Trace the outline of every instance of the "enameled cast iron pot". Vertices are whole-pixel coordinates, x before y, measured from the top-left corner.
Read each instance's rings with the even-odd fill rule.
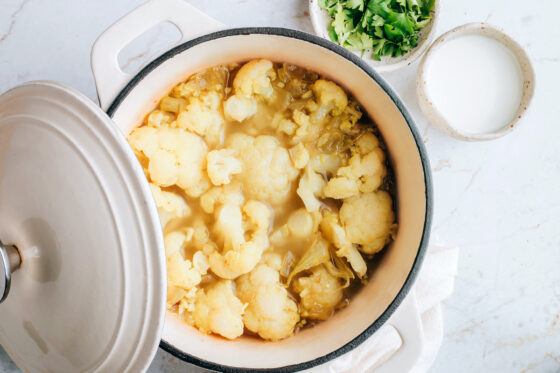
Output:
[[[248,28],[228,29],[180,1],[151,2],[144,7],[153,9],[138,9],[115,24],[100,37],[93,49],[92,64],[101,103],[113,120],[125,134],[129,133],[155,105],[158,99],[175,85],[194,73],[210,66],[258,58],[265,58],[306,67],[342,85],[359,101],[377,125],[386,143],[396,180],[398,208],[398,233],[393,244],[389,247],[365,288],[350,302],[349,306],[329,320],[280,342],[267,343],[251,338],[241,338],[233,342],[211,336],[206,336],[167,313],[160,347],[180,358],[207,368],[220,370],[233,368],[299,370],[319,364],[348,352],[376,331],[397,308],[413,284],[427,246],[430,227],[432,197],[430,169],[423,142],[416,129],[413,119],[400,98],[379,74],[352,53],[324,39],[298,31],[276,28]],[[191,39],[194,35],[205,34],[183,42],[148,64],[132,78],[124,76],[118,69],[116,59],[118,51],[133,38],[158,23],[166,20],[175,23],[182,32],[184,39]]]
[[[161,348],[186,361],[218,371],[296,371],[319,365],[352,350],[387,322],[391,316],[405,342],[397,354],[410,356],[419,345],[418,314],[408,319],[402,315],[408,301],[402,302],[414,283],[427,247],[431,222],[432,188],[429,164],[423,144],[412,118],[401,99],[375,71],[355,55],[327,40],[298,31],[276,28],[249,28],[227,29],[181,0],[151,0],[122,18],[99,37],[92,50],[92,66],[102,110],[80,93],[53,82],[31,82],[0,95],[0,240],[16,245],[23,263],[13,277],[11,294],[0,306],[0,343],[25,372],[135,372],[147,370],[161,340]],[[264,342],[247,336],[231,341],[203,334],[166,312],[166,265],[163,239],[156,208],[145,177],[125,137],[173,86],[206,67],[259,58],[294,64],[311,69],[345,87],[363,106],[380,130],[387,147],[396,182],[398,232],[393,243],[385,249],[367,285],[356,294],[349,305],[324,322],[279,342]],[[135,76],[123,74],[116,59],[122,48],[151,27],[167,20],[182,31],[181,43],[142,68]],[[9,289],[10,273],[17,269],[16,248],[0,243],[0,279],[6,283],[5,295]],[[404,366],[384,364],[385,371],[405,371]]]

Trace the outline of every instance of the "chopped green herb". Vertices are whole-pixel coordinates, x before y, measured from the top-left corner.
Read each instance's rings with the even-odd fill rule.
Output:
[[[381,56],[390,56],[397,57],[403,55],[418,45],[418,32],[430,22],[436,0],[319,0],[318,4],[323,9],[327,10],[332,19],[328,31],[330,39],[348,49],[360,51],[372,50],[372,55],[375,60],[380,60]]]

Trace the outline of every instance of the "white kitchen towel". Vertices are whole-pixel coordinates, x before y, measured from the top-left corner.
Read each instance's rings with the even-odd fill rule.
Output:
[[[432,245],[427,252],[423,265],[413,289],[407,297],[415,297],[422,326],[423,350],[415,365],[409,373],[425,373],[434,361],[443,339],[443,323],[441,307],[441,302],[452,293],[457,268],[459,249],[447,247],[440,245]],[[373,372],[394,356],[406,341],[403,341],[397,329],[390,324],[391,318],[387,323],[371,337],[357,348],[331,362],[315,368],[308,371],[315,373],[323,372],[328,373]]]

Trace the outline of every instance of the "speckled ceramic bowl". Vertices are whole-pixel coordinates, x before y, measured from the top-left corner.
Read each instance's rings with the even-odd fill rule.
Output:
[[[428,48],[435,38],[436,28],[440,12],[440,0],[436,0],[434,9],[432,13],[432,19],[429,24],[420,31],[418,45],[407,53],[398,57],[392,57],[386,56],[381,58],[381,61],[374,60],[371,56],[371,51],[365,51],[362,57],[362,52],[358,51],[350,52],[360,57],[369,65],[379,72],[391,72],[410,65],[418,59]],[[321,9],[318,4],[318,0],[309,0],[309,11],[312,24],[316,35],[329,40],[328,27],[332,19],[325,10]]]
[[[419,67],[416,84],[419,105],[427,119],[437,128],[443,132],[455,138],[466,141],[479,141],[496,139],[509,133],[517,127],[532,99],[535,87],[535,76],[530,59],[519,44],[499,29],[485,23],[469,23],[450,30],[439,37],[427,51]],[[503,127],[495,131],[479,134],[467,133],[459,129],[445,117],[433,102],[429,92],[429,86],[430,82],[427,78],[427,70],[434,54],[444,43],[457,37],[470,34],[475,34],[495,39],[512,51],[518,62],[523,76],[522,97],[517,111],[510,122]]]

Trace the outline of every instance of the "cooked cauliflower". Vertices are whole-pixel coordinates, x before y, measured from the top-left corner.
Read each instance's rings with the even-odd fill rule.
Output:
[[[343,297],[343,289],[339,279],[329,274],[323,265],[314,267],[311,275],[307,277],[301,277],[294,281],[294,290],[299,294],[300,300],[300,313],[302,318],[321,320],[326,320],[333,314],[335,309],[341,301]]]
[[[253,60],[243,65],[238,72],[233,82],[233,86],[235,94],[245,97],[250,97],[255,95],[259,95],[268,98],[273,94],[273,90],[271,82],[276,78],[276,74],[274,70],[272,62],[268,60],[263,59],[259,60]]]
[[[313,232],[314,228],[314,220],[312,215],[307,210],[302,208],[297,210],[291,214],[288,220],[287,225],[291,234],[298,238],[303,238],[310,237]]]
[[[199,284],[201,280],[201,274],[198,269],[194,268],[191,261],[183,258],[183,256],[179,253],[175,253],[168,256],[167,261],[168,283],[173,286],[182,288],[187,290]]]
[[[222,149],[220,150],[214,150],[209,152],[206,157],[207,163],[207,171],[211,182],[216,185],[230,184],[232,175],[241,173],[242,169],[242,164],[238,159],[233,156],[233,151],[228,149]]]
[[[289,217],[287,223],[276,229],[270,236],[270,244],[276,247],[283,247],[295,241],[301,242],[313,236],[311,235],[318,231],[319,225],[322,218],[321,213],[318,211],[309,213],[305,208],[300,208],[292,213]]]
[[[237,96],[233,95],[224,102],[224,112],[227,118],[240,122],[254,115],[257,111],[257,101],[253,97],[249,97]]]
[[[162,228],[164,228],[171,219],[181,218],[190,216],[191,211],[184,198],[178,194],[170,192],[164,191],[158,186],[150,183],[150,188],[158,209],[158,211]]]
[[[145,123],[149,126],[158,128],[163,126],[168,125],[173,121],[175,117],[172,113],[161,110],[155,110],[149,114]]]
[[[343,304],[344,290],[366,276],[367,266],[363,256],[377,252],[390,241],[396,228],[391,198],[378,190],[386,175],[385,156],[379,139],[359,121],[362,115],[360,105],[334,82],[323,79],[316,73],[290,64],[276,65],[264,58],[244,63],[213,67],[192,75],[159,100],[158,107],[146,116],[141,126],[130,133],[128,139],[150,184],[163,229],[168,278],[167,308],[180,319],[205,333],[215,333],[231,340],[241,336],[245,330],[271,341],[287,338],[311,320],[326,320]]]
[[[241,67],[233,81],[234,95],[227,99],[224,103],[224,111],[227,117],[240,122],[254,115],[257,111],[257,97],[260,96],[267,99],[271,97],[274,91],[271,83],[276,77],[272,62],[263,59],[261,60],[254,60],[247,63]]]
[[[295,167],[298,169],[301,169],[305,167],[309,161],[310,155],[309,157],[309,153],[303,144],[304,143],[300,143],[295,146],[289,149],[289,153],[291,157]]]
[[[242,134],[235,134],[230,138],[229,147],[235,151],[235,156],[243,162],[243,170],[239,176],[239,180],[243,183],[245,196],[250,199],[264,200],[274,205],[278,205],[285,201],[290,192],[292,183],[298,175],[298,170],[293,166],[287,149],[281,146],[276,138],[271,136],[262,136],[254,137]]]
[[[157,137],[159,132],[158,128],[147,126],[142,126],[136,128],[131,132],[127,138],[128,142],[136,153],[141,156],[146,157],[153,154],[158,148],[158,142]]]
[[[342,199],[354,196],[360,193],[367,193],[372,192],[380,186],[386,174],[385,159],[385,155],[383,151],[379,146],[379,140],[372,134],[368,132],[358,139],[356,149],[347,166],[339,168],[335,177],[331,178],[323,191],[324,195],[331,198]]]
[[[243,317],[244,324],[247,329],[257,334],[264,339],[271,340],[277,340],[285,338],[291,335],[294,331],[295,327],[299,320],[298,308],[296,304],[290,297],[286,289],[280,282],[279,272],[265,264],[259,264],[254,270],[249,273],[242,276],[236,280],[237,289],[237,293],[240,300],[248,304]]]
[[[161,187],[177,185],[185,191],[190,197],[198,197],[209,188],[210,184],[203,170],[207,151],[207,147],[203,140],[198,136],[178,128],[162,128],[158,129],[143,126],[136,129],[129,135],[129,141],[134,149],[141,153],[149,159],[148,172],[152,182]]]
[[[192,240],[194,233],[194,229],[190,228],[184,229],[167,233],[164,237],[164,241],[166,252],[166,256],[168,257],[177,253],[181,253],[181,251],[185,248],[186,244]]]
[[[164,237],[164,241],[166,250],[168,274],[168,285],[188,290],[196,286],[201,282],[202,276],[206,274],[209,267],[208,263],[208,259],[203,252],[197,251],[193,256],[192,260],[185,259],[183,252],[187,246],[193,239],[195,230],[193,228],[189,228],[167,233]]]
[[[367,266],[363,258],[359,252],[348,239],[345,231],[339,222],[338,215],[326,209],[323,214],[323,219],[321,222],[320,226],[324,236],[337,248],[336,255],[346,258],[346,259],[360,278],[364,276],[367,270]]]
[[[227,280],[220,280],[206,289],[198,292],[193,313],[193,319],[196,326],[204,333],[215,333],[229,339],[234,339],[243,334],[243,317],[245,305],[234,295],[232,282]]]
[[[346,94],[342,88],[336,84],[330,81],[319,79],[312,86],[312,90],[316,98],[318,106],[311,118],[314,123],[318,123],[322,122],[327,114],[332,113],[333,115],[337,115],[343,112],[347,105],[348,101]]]
[[[187,292],[182,288],[176,287],[168,284],[167,289],[167,304],[168,308],[173,306],[182,300],[187,294]]]
[[[200,204],[202,208],[206,213],[210,214],[214,213],[215,207],[218,204],[223,204],[242,205],[244,201],[244,197],[242,191],[242,185],[238,182],[232,182],[232,183],[218,187],[214,187],[205,193],[200,198]]]
[[[340,219],[345,229],[348,239],[353,243],[360,245],[360,250],[367,254],[373,254],[379,252],[391,239],[395,229],[394,222],[395,218],[392,206],[392,200],[389,194],[384,191],[377,191],[372,193],[367,193],[344,201],[340,209]]]
[[[186,321],[191,325],[193,325],[194,321],[192,317],[192,313],[195,308],[195,303],[198,291],[200,290],[197,286],[187,291],[183,290],[184,294],[180,300],[177,308],[176,309],[179,315]]]
[[[224,128],[224,119],[220,110],[221,106],[221,95],[213,91],[196,98],[192,98],[187,106],[178,115],[176,121],[176,126],[190,131],[205,138],[206,142],[211,145],[216,145],[222,142]]]
[[[282,257],[279,253],[270,251],[266,251],[263,255],[260,262],[265,264],[269,267],[279,272],[282,266]]]
[[[327,183],[322,175],[332,174],[337,170],[340,164],[340,160],[337,156],[324,154],[315,157],[308,162],[303,175],[300,179],[297,191],[307,210],[311,212],[320,210],[322,203],[319,199],[324,197],[323,191],[327,184]]]
[[[213,252],[209,259],[210,267],[215,274],[225,279],[233,279],[252,270],[260,260],[263,252],[269,247],[268,233],[271,217],[271,213],[269,207],[258,201],[250,200],[243,206],[243,210],[237,205],[223,205],[216,215],[216,222],[214,228],[222,243],[223,252]],[[249,240],[244,239],[249,234]]]
[[[319,198],[323,197],[323,189],[327,184],[323,177],[314,171],[312,167],[308,165],[305,170],[303,175],[300,179],[299,184],[297,189],[297,193],[303,202],[306,208],[310,212],[317,211],[321,208],[322,204]]]

